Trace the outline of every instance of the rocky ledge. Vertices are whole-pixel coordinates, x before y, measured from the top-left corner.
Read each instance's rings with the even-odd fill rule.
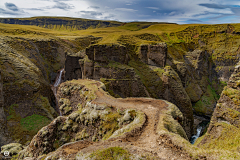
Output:
[[[9,144],[7,148],[15,159],[30,159],[34,160],[51,159],[97,159],[114,155],[119,158],[128,159],[178,159],[183,160],[196,158],[201,159],[215,157],[219,156],[216,154],[210,154],[191,145],[183,128],[183,115],[179,109],[173,104],[167,101],[148,98],[115,98],[109,95],[105,90],[105,85],[101,82],[93,80],[88,80],[80,79],[65,82],[60,85],[57,94],[59,101],[59,105],[63,115],[56,118],[48,125],[42,128],[34,137],[28,146],[21,146],[18,144]]]

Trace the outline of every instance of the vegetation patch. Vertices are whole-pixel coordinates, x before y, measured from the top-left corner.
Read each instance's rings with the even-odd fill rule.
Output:
[[[239,94],[240,96],[240,91],[239,90],[227,87],[225,87],[222,93],[224,94],[233,100],[236,105],[240,105],[240,99]]]
[[[221,132],[222,133],[216,133],[209,135],[211,134],[206,134],[205,137],[208,137],[208,142],[202,145],[201,144],[201,148],[208,149],[212,149],[231,150],[239,151],[240,141],[240,130],[239,128],[229,124],[222,122],[221,123],[217,123],[213,125],[220,127],[218,126],[220,126],[223,128]],[[220,136],[217,138],[215,138],[216,135],[214,134],[218,134]]]
[[[111,147],[103,150],[99,150],[95,152],[94,152],[88,157],[93,158],[96,160],[114,160],[118,159],[131,160],[131,154],[126,150],[120,147]]]
[[[23,128],[24,129],[31,132],[36,132],[43,127],[47,125],[52,121],[47,118],[43,116],[35,114],[32,115],[21,119],[20,123]]]
[[[103,140],[105,140],[109,138],[113,133],[115,131],[118,129],[119,129],[120,126],[118,124],[118,120],[121,116],[118,112],[112,113],[114,112],[110,112],[109,114],[105,116],[105,120],[101,122],[103,123],[102,125],[102,129],[103,133],[106,133],[103,138]]]

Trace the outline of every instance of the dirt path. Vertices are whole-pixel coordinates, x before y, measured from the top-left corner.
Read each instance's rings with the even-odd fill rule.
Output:
[[[117,108],[122,109],[136,109],[141,111],[145,113],[147,117],[147,120],[140,136],[135,139],[128,139],[130,143],[128,144],[133,147],[131,147],[143,152],[146,151],[150,152],[156,155],[160,158],[161,157],[164,159],[174,159],[179,160],[183,159],[185,160],[189,159],[189,158],[183,155],[174,154],[174,150],[173,152],[171,148],[164,148],[166,147],[160,145],[157,141],[159,137],[159,136],[156,132],[156,127],[157,125],[162,111],[167,109],[168,104],[166,104],[163,100],[159,100],[148,98],[124,98],[126,99],[118,98],[114,98],[107,95],[104,92],[98,91],[96,93],[98,97],[94,102],[103,103],[114,106]]]
[[[143,153],[150,153],[155,156],[162,160],[186,160],[190,159],[188,155],[183,154],[173,145],[167,148],[165,145],[158,142],[159,136],[156,132],[156,128],[160,117],[163,112],[167,110],[168,105],[165,101],[149,98],[116,98],[112,97],[105,92],[100,88],[98,83],[93,83],[93,85],[97,85],[99,88],[95,93],[98,97],[92,102],[97,103],[104,103],[109,106],[113,106],[119,109],[134,109],[139,110],[145,113],[146,117],[146,121],[143,128],[141,129],[141,133],[136,136],[131,137],[124,139],[110,140],[97,142],[81,150],[81,152],[86,153],[92,152],[96,150],[102,149],[114,146],[118,146],[125,147],[133,153],[140,155]],[[66,153],[69,149],[65,149]],[[69,152],[70,154],[70,149]]]

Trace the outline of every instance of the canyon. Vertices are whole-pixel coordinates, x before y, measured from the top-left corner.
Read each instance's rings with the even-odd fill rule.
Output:
[[[201,25],[181,27],[176,24],[153,24],[135,31],[124,30],[123,27],[128,27],[128,23],[119,27],[96,29],[69,33],[50,30],[38,27],[25,29],[20,33],[18,26],[6,24],[0,24],[1,31],[0,66],[1,70],[0,85],[0,135],[1,157],[5,151],[9,151],[12,159],[95,159],[105,152],[117,153],[118,158],[133,159],[234,159],[240,158],[239,151],[238,131],[239,127],[239,63],[239,32],[238,25],[225,24],[221,25]],[[161,27],[179,27],[173,32],[161,32]],[[193,144],[189,143],[193,135],[202,136]],[[202,123],[206,123],[203,129],[197,133],[197,129]],[[158,27],[160,31],[153,32],[151,27]]]

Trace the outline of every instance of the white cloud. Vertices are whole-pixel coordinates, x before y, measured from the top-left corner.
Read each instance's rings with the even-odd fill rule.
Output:
[[[240,2],[235,0],[201,0],[201,2],[192,0],[167,0],[129,0],[125,1],[115,0],[46,0],[26,0],[22,1],[16,0],[0,0],[0,17],[21,17],[44,16],[52,16],[65,15],[68,17],[91,18],[94,19],[111,19],[123,21],[135,20],[158,21],[184,23],[188,20],[201,21],[208,23],[212,22],[211,18],[216,18],[215,20],[223,23],[229,21],[229,20],[221,21],[221,18],[226,16],[233,15],[240,16],[240,8],[232,5],[240,5]],[[210,21],[206,21],[207,18]],[[233,21],[236,19],[230,19]]]
[[[145,7],[147,8],[156,10],[160,9],[157,7]]]
[[[118,11],[129,12],[135,12],[138,11],[133,9],[127,8],[115,8],[114,10]]]

